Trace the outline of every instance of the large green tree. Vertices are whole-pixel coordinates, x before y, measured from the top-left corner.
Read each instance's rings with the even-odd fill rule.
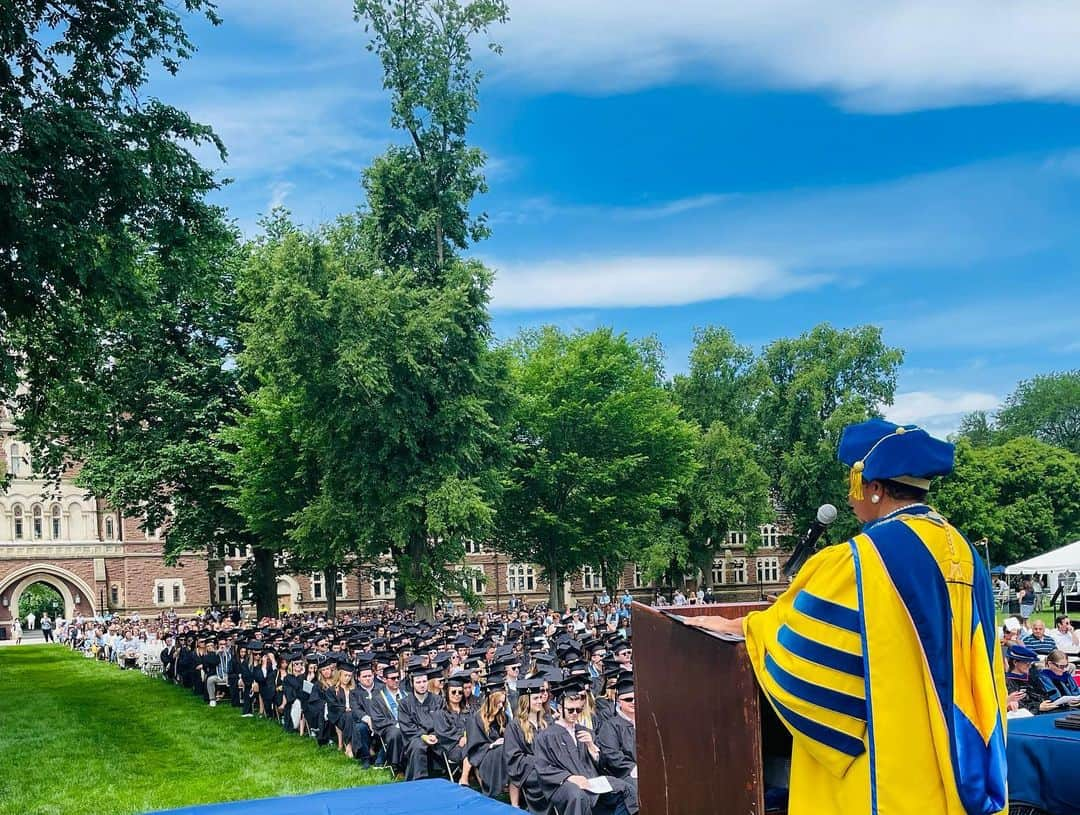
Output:
[[[1080,536],[1080,456],[1029,437],[1019,437],[996,446],[976,447],[964,438],[957,443],[955,471],[934,487],[930,500],[971,540],[988,539],[992,558],[999,563],[1014,562],[1060,546]]]
[[[562,584],[567,575],[588,564],[601,568],[606,585],[613,587],[625,563],[665,533],[662,513],[673,505],[694,476],[695,427],[681,419],[669,392],[663,388],[651,344],[637,344],[607,329],[567,336],[551,326],[519,337],[512,347],[516,402],[512,420],[514,458],[499,520],[498,545],[513,556],[539,563],[549,584],[551,607],[563,607]]]
[[[755,418],[754,411],[762,389],[761,370],[750,347],[739,345],[727,328],[713,326],[696,330],[687,373],[674,376],[670,386],[683,416],[696,424],[695,456],[696,472],[674,509],[667,512],[664,533],[645,549],[643,563],[647,576],[672,584],[693,568],[708,570],[717,549],[723,545],[729,531],[754,529],[774,517],[768,475],[758,462],[759,454],[751,439]]]
[[[1020,382],[996,416],[997,427],[1004,437],[1031,436],[1049,444],[1064,448],[1080,455],[1080,370],[1039,376]]]
[[[847,469],[835,459],[840,433],[845,425],[867,419],[893,400],[896,384],[896,375],[903,358],[902,350],[885,345],[879,328],[870,325],[841,330],[824,323],[795,338],[776,340],[765,348],[758,361],[762,392],[756,404],[755,432],[762,463],[799,529],[809,524],[820,504],[829,501],[842,509],[846,499]],[[857,525],[849,513],[842,512],[831,537],[842,537],[854,531]]]
[[[194,48],[183,29],[181,12],[202,15],[217,23],[213,4],[204,0],[183,0],[181,9],[163,0],[114,0],[92,3],[57,0],[53,2],[7,2],[0,13],[0,399],[11,395],[17,374],[33,390],[63,382],[75,390],[98,354],[102,331],[118,312],[129,312],[147,303],[140,276],[141,258],[150,248],[160,259],[187,252],[219,214],[204,199],[217,185],[211,173],[200,166],[188,148],[203,142],[223,148],[209,128],[192,121],[184,112],[143,95],[149,71],[158,63],[174,74]]]

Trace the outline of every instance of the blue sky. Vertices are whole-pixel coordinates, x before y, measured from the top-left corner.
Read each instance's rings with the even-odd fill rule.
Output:
[[[694,326],[723,323],[755,348],[827,320],[841,327],[873,322],[908,353],[890,418],[948,433],[966,410],[994,408],[1022,377],[1080,366],[1080,229],[1080,52],[1071,33],[1080,30],[1080,5],[958,0],[858,3],[841,0],[666,0],[520,0],[511,3],[512,22],[495,35],[506,46],[503,56],[480,55],[486,76],[473,140],[488,152],[490,192],[478,204],[490,215],[494,236],[474,250],[497,272],[492,307],[499,336],[548,321],[570,329],[610,325],[634,335],[657,334],[667,348],[670,372],[684,370]],[[247,235],[254,234],[258,217],[279,203],[311,227],[361,204],[360,171],[393,139],[379,71],[345,0],[220,0],[223,26],[191,25],[199,50],[176,78],[156,77],[150,90],[216,127],[231,153],[221,173],[234,181],[218,196]]]

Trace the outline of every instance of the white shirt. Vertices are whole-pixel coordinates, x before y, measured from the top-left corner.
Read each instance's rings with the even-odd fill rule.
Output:
[[[1057,648],[1065,652],[1076,653],[1080,649],[1073,637],[1076,632],[1061,632],[1055,628],[1047,631],[1049,636],[1053,639]]]

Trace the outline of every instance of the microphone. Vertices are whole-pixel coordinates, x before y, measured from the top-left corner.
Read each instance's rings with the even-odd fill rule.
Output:
[[[791,578],[814,552],[815,546],[825,530],[837,517],[837,510],[834,505],[826,503],[819,507],[815,519],[796,545],[791,557],[784,566],[783,573],[787,578]]]

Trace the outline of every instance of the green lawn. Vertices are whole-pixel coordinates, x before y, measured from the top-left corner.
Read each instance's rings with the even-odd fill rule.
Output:
[[[386,771],[362,771],[355,763],[330,748],[319,748],[309,740],[283,733],[279,725],[264,720],[240,718],[239,711],[226,704],[211,709],[186,690],[77,655],[60,646],[0,647],[0,812],[7,815],[123,815],[196,804],[295,794],[389,781]]]

